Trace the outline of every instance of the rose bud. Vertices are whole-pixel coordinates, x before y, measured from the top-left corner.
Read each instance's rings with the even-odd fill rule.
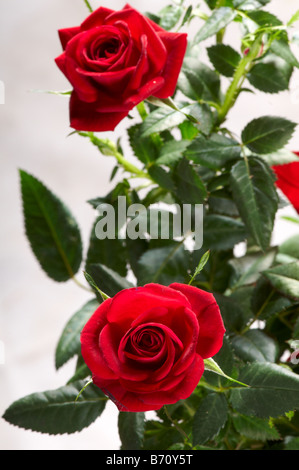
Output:
[[[204,371],[204,360],[216,354],[221,348],[225,331],[219,308],[213,295],[196,287],[177,283],[166,286],[152,283],[141,287],[125,289],[102,303],[88,321],[81,333],[81,351],[84,360],[91,372],[93,381],[116,405],[120,411],[138,412],[160,409],[163,405],[175,403],[179,400],[188,398],[196,387]]]
[[[106,131],[113,130],[120,121],[128,115],[129,111],[139,103],[150,96],[163,99],[173,96],[187,45],[187,35],[183,33],[176,33],[166,31],[127,4],[121,11],[114,11],[107,8],[101,7],[89,15],[85,21],[79,26],[59,30],[59,36],[64,52],[55,59],[57,65],[70,82],[73,88],[70,100],[70,126],[76,130],[87,131]]]

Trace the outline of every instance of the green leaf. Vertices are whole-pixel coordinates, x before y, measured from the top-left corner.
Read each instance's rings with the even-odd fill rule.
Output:
[[[297,10],[292,16],[290,20],[288,21],[287,25],[290,26],[294,23],[299,20],[299,10]]]
[[[82,244],[80,232],[76,221],[68,208],[42,183],[36,178],[20,169],[21,188],[23,204],[24,219],[26,234],[31,246],[33,252],[43,269],[49,277],[59,282],[63,282],[68,280],[73,277],[80,267],[82,259]]]
[[[207,191],[200,177],[187,159],[183,158],[184,159],[180,160],[175,169],[173,177],[176,187],[174,192],[181,202],[185,204],[198,204],[202,203],[207,196]]]
[[[233,194],[233,198],[239,210],[241,217],[255,241],[264,251],[268,248],[272,233],[274,222],[276,212],[278,208],[278,199],[271,170],[262,160],[255,157],[251,157],[247,161],[240,161],[233,166],[231,173],[231,186]]]
[[[237,8],[241,10],[254,10],[263,6],[270,2],[272,0],[233,0],[233,5]]]
[[[102,291],[101,290],[97,285],[90,274],[85,271],[84,270],[84,275],[86,280],[94,292],[99,303],[101,303],[105,300],[106,300],[111,296],[109,296]]]
[[[230,401],[232,405],[238,412],[251,416],[256,416],[262,418],[276,417],[291,410],[299,408],[299,376],[285,367],[270,363],[261,362],[257,362],[252,364],[244,366],[238,378],[250,385],[248,388],[234,388],[231,390]]]
[[[235,141],[220,134],[214,134],[207,138],[201,135],[195,138],[191,144],[187,148],[184,154],[187,158],[193,161],[193,162],[214,170],[222,169],[227,163],[237,159],[240,157],[241,149],[239,144]]]
[[[271,267],[274,262],[277,253],[277,249],[275,247],[270,249],[264,253],[259,252],[232,259],[229,263],[233,267],[234,273],[231,278],[231,287],[235,288],[242,286],[256,283],[260,277],[260,273]]]
[[[98,223],[103,217],[98,217],[93,225],[90,236],[86,260],[86,265],[93,264],[102,264],[115,271],[121,276],[125,277],[127,273],[126,247],[124,241],[118,237],[116,232],[114,239],[108,237],[101,239],[96,234],[96,228]],[[118,213],[115,210],[116,218]]]
[[[299,437],[295,437],[291,436],[288,438],[286,438],[285,449],[286,450],[299,450]]]
[[[258,329],[251,329],[242,335],[237,335],[233,337],[232,341],[232,345],[235,351],[236,355],[242,359],[242,360],[252,362],[256,361],[261,362],[274,362],[277,360],[278,350],[276,342],[262,331]]]
[[[242,132],[242,141],[251,151],[260,154],[266,154],[274,152],[280,149],[286,145],[291,137],[296,126],[296,124],[284,118],[273,116],[264,116],[253,120],[246,125]]]
[[[79,397],[77,396],[85,385],[85,381],[77,381],[54,390],[45,391],[31,394],[14,402],[4,413],[3,418],[8,422],[16,426],[38,432],[57,435],[66,433],[68,434],[80,431],[88,426],[98,418],[104,410],[107,398],[100,389],[92,384],[87,387]]]
[[[129,138],[129,142],[132,149],[135,155],[142,163],[147,164],[151,162],[156,160],[159,154],[159,150],[162,145],[162,140],[155,138],[155,139],[151,136],[141,138],[141,124],[136,124],[127,130]]]
[[[223,394],[211,393],[206,396],[202,401],[194,416],[193,427],[193,445],[202,444],[216,436],[224,426],[228,418],[228,409],[227,402]]]
[[[99,305],[99,303],[96,299],[92,299],[83,305],[70,319],[65,326],[59,339],[56,350],[55,355],[55,364],[57,369],[63,365],[71,358],[76,354],[80,353],[80,335],[81,331],[85,324],[89,319]]]
[[[298,162],[298,156],[293,152],[285,148],[282,148],[272,153],[261,155],[261,156],[268,164],[270,166],[280,165],[293,162],[296,161]]]
[[[274,56],[271,61],[269,58],[268,60],[263,62],[259,62],[255,64],[247,75],[248,80],[252,86],[261,91],[267,93],[279,93],[277,92],[288,90],[289,86],[290,79],[293,71],[293,65],[277,56]]]
[[[204,216],[203,225],[204,245],[213,250],[226,250],[234,247],[238,243],[245,240],[248,234],[245,226],[242,221],[221,215],[212,214]]]
[[[178,126],[180,130],[184,123],[188,122],[193,125],[195,129],[197,129],[197,133],[201,133],[204,135],[209,135],[212,131],[215,119],[214,118],[214,114],[209,104],[202,102],[204,103],[194,103],[190,110],[190,115],[196,120],[192,123],[190,120],[186,121]]]
[[[274,288],[284,295],[293,299],[298,300],[299,298],[299,262],[292,262],[294,263],[279,265],[262,273],[270,282]]]
[[[139,450],[141,449],[144,437],[145,423],[145,414],[141,412],[133,413],[123,412],[119,412],[118,419],[118,429],[121,442],[122,443],[121,450]]]
[[[274,15],[273,14],[263,10],[256,10],[248,12],[248,17],[258,25],[262,27],[270,27],[282,25],[282,22]]]
[[[254,316],[261,320],[267,320],[277,315],[282,313],[291,308],[295,301],[283,296],[273,288],[265,276],[261,276],[256,283],[252,296],[251,306]]]
[[[210,254],[210,250],[208,250],[208,251],[204,253],[200,260],[198,265],[195,270],[188,284],[190,285],[198,274],[201,272],[208,261]]]
[[[172,29],[178,22],[184,10],[183,10],[182,6],[178,5],[167,5],[166,7],[161,10],[158,14],[159,18],[159,26],[164,29],[168,31]]]
[[[291,257],[296,258],[299,260],[299,235],[295,235],[286,240],[278,247],[278,251],[279,253],[287,255]]]
[[[245,327],[247,323],[251,316],[248,312],[241,304],[238,300],[236,300],[231,296],[224,295],[217,293],[213,293],[219,306],[223,319],[226,329],[233,332],[240,331]],[[244,294],[242,298],[244,299]]]
[[[111,269],[104,265],[98,263],[94,264],[87,265],[86,270],[87,274],[90,276],[97,287],[108,296],[112,297],[121,290],[130,288],[135,286],[131,283],[127,279],[122,277],[117,273]]]
[[[225,190],[221,188],[217,190],[210,193],[209,202],[209,206],[210,214],[218,214],[230,217],[238,217],[239,215],[236,205],[232,199],[230,193]]]
[[[214,67],[218,72],[227,77],[232,77],[237,66],[241,58],[240,54],[231,47],[232,46],[221,44],[217,44],[208,48],[207,50],[209,58]]]
[[[232,9],[228,7],[220,7],[212,12],[211,16],[207,19],[204,25],[196,35],[194,39],[194,43],[197,44],[215,34],[223,28],[227,26],[236,16],[236,12]]]
[[[298,68],[299,67],[299,63],[297,59],[293,53],[287,41],[286,41],[282,39],[278,39],[280,40],[276,40],[271,43],[271,49],[274,53],[275,54],[283,59],[290,65]]]
[[[140,138],[143,139],[155,133],[159,133],[177,126],[183,122],[186,118],[186,114],[190,112],[192,105],[188,104],[187,106],[186,104],[181,107],[179,111],[171,108],[158,108],[151,112],[142,123],[140,129]]]
[[[178,126],[178,127],[180,131],[182,139],[182,141],[187,140],[190,142],[191,141],[197,136],[199,131],[198,130],[195,126],[194,124],[189,121],[185,121]]]
[[[138,263],[139,267],[138,274],[138,284],[143,285],[152,282],[157,282],[164,285],[168,285],[173,282],[184,282],[187,275],[189,253],[180,242],[173,242],[168,246],[158,248],[150,249],[141,256]]]
[[[173,191],[174,189],[174,183],[170,174],[170,173],[160,166],[156,164],[152,164],[148,169],[148,172],[151,177],[160,187],[165,189],[168,191]]]
[[[189,56],[187,55],[184,60],[177,84],[178,88],[184,95],[192,100],[197,101],[202,99],[206,101],[219,102],[220,100],[220,80],[217,73],[205,64],[199,61],[197,57]]]
[[[183,153],[190,144],[190,140],[184,140],[184,139],[179,141],[175,140],[169,141],[165,143],[161,149],[159,157],[156,161],[156,165],[162,165],[171,166],[179,161],[182,157]]]
[[[191,4],[186,10],[183,18],[181,23],[181,27],[185,25],[192,17],[192,12],[193,8]]]
[[[280,435],[276,428],[270,425],[269,420],[265,419],[238,414],[232,416],[232,421],[237,433],[249,439],[256,441],[260,441],[264,442],[267,441],[280,440]]]

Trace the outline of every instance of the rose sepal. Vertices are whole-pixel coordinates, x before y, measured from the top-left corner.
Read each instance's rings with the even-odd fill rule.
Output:
[[[229,380],[245,387],[249,387],[249,385],[241,382],[231,377],[224,373],[215,360],[211,358],[206,358],[208,359],[204,359],[205,370],[216,373],[216,374],[220,375],[225,378]]]

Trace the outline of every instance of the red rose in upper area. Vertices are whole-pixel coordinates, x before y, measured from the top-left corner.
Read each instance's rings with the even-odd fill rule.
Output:
[[[130,5],[126,5],[121,11],[115,11],[102,7],[92,13],[80,26],[58,30],[64,52],[55,59],[58,66],[70,82],[73,88],[70,103],[70,115],[71,127],[83,131],[102,131],[113,130],[118,123],[126,116],[133,107],[151,95],[160,98],[167,98],[173,95],[187,46],[187,34],[167,32],[134,9]]]
[[[276,186],[281,190],[291,203],[299,214],[299,159],[297,163],[297,161],[286,164],[281,165],[273,166],[273,169],[277,177]],[[295,154],[299,156],[299,152],[294,152]]]
[[[160,409],[164,404],[171,404],[190,396],[199,382],[204,370],[203,359],[211,357],[217,353],[222,345],[225,330],[219,308],[212,294],[191,286],[175,283],[168,287],[152,283],[141,287],[126,289],[101,304],[84,327],[81,334],[81,349],[83,358],[92,373],[93,383],[112,399],[120,411],[130,411],[134,412]]]

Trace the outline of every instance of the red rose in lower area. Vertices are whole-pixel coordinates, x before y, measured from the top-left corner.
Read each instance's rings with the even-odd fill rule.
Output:
[[[124,118],[135,105],[152,95],[158,98],[167,98],[173,95],[187,46],[187,35],[183,33],[176,33],[166,31],[131,7],[127,4],[121,11],[114,11],[108,8],[100,7],[95,11],[79,26],[59,30],[59,35],[64,52],[56,60],[57,65],[67,78],[73,87],[70,103],[70,115],[71,127],[83,131],[99,131],[114,130],[115,126]]]
[[[286,164],[281,165],[273,166],[273,169],[277,177],[276,185],[285,195],[296,210],[299,214],[299,158],[297,163],[297,161]],[[299,152],[294,152],[295,154],[299,156]]]
[[[190,396],[199,382],[204,370],[204,359],[214,356],[221,348],[225,331],[219,308],[212,294],[191,286],[175,283],[167,287],[152,283],[141,287],[126,289],[101,304],[86,324],[81,334],[81,349],[83,358],[92,373],[93,383],[112,399],[120,411],[130,411],[135,412],[161,409],[164,404],[171,404]]]

